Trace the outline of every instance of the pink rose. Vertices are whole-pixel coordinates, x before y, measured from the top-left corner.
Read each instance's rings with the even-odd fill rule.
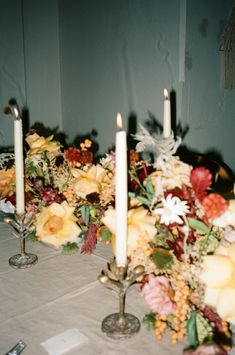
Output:
[[[202,344],[204,345],[200,345],[197,349],[190,349],[184,350],[183,355],[225,355],[228,353],[223,349],[218,346],[219,345],[213,344]]]
[[[143,294],[148,305],[151,310],[161,315],[168,315],[174,312],[175,308],[175,305],[172,300],[173,292],[168,279],[164,276],[157,276],[149,275],[148,282],[143,286],[142,290],[142,294]]]

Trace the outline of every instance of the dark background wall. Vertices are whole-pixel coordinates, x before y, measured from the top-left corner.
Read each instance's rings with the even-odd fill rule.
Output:
[[[204,153],[212,151],[217,154],[235,171],[234,151],[235,117],[234,90],[226,90],[221,86],[223,53],[219,49],[219,40],[233,8],[235,1],[193,0],[176,0],[172,1],[148,0],[40,0],[11,0],[5,1],[1,0],[0,27],[0,103],[2,107],[7,103],[10,97],[15,97],[21,107],[28,107],[31,126],[38,122],[49,128],[65,132],[70,143],[78,136],[97,134],[94,138],[99,146],[99,152],[103,153],[113,145],[115,132],[115,119],[117,111],[122,112],[125,128],[136,123],[162,124],[163,110],[163,88],[168,88],[174,95],[176,112],[173,116],[175,124],[187,132],[184,138],[184,143],[188,148]],[[13,137],[13,125],[10,118],[0,114],[0,146],[12,145]]]

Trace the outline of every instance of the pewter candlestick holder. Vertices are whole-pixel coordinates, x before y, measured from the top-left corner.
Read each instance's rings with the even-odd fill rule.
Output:
[[[118,293],[119,297],[119,313],[114,313],[109,315],[103,320],[102,325],[102,331],[108,336],[114,339],[119,339],[130,338],[138,332],[140,328],[140,323],[137,317],[131,314],[125,312],[125,299],[127,290],[138,278],[144,274],[144,267],[140,265],[136,267],[132,270],[129,269],[127,264],[125,267],[117,267],[116,263],[115,258],[109,263],[107,263],[107,269],[102,271],[98,278],[99,281],[106,287],[113,290]]]
[[[3,221],[8,224],[13,228],[13,232],[12,232],[15,237],[19,239],[20,243],[20,254],[17,254],[13,256],[9,259],[9,264],[13,267],[15,268],[22,269],[30,267],[36,263],[37,263],[38,259],[38,257],[34,254],[25,252],[25,238],[34,230],[32,217],[30,215],[22,214],[16,214],[15,213],[14,218],[10,218],[6,217]]]

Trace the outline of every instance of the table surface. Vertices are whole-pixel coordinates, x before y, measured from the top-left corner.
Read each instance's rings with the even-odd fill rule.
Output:
[[[161,342],[156,341],[153,332],[149,331],[142,325],[139,333],[131,338],[123,340],[115,340],[108,337],[101,331],[102,320],[108,315],[118,311],[118,298],[116,293],[104,287],[97,281],[97,277],[112,257],[110,247],[99,243],[93,255],[82,255],[78,253],[71,255],[62,255],[61,252],[37,242],[26,241],[26,251],[34,253],[38,256],[38,263],[30,268],[18,270],[8,265],[8,258],[19,252],[19,242],[11,233],[10,226],[0,222],[0,280],[1,284],[0,293],[0,354],[4,354],[11,349],[21,338],[27,345],[22,354],[27,355],[43,355],[48,353],[40,344],[48,339],[69,329],[76,328],[88,338],[88,342],[67,352],[68,355],[93,355],[97,354],[110,355],[120,354],[125,355],[142,355],[146,354],[173,355],[182,354],[183,343],[171,346],[167,337]],[[127,292],[125,311],[138,317],[141,322],[145,314],[149,311],[138,289],[138,285],[132,285]]]

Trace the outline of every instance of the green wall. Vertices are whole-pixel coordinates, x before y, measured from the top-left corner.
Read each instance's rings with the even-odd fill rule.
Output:
[[[1,0],[0,38],[2,50],[0,55],[1,77],[0,105],[4,106],[11,97],[15,97],[21,106],[26,105],[30,115],[30,125],[40,122],[51,129],[56,128],[65,132],[70,143],[78,136],[91,135],[95,129],[97,136],[93,138],[99,145],[99,152],[103,153],[114,144],[116,112],[121,111],[126,129],[137,123],[150,123],[154,121],[161,126],[163,114],[163,88],[167,88],[175,94],[176,114],[172,116],[176,124],[186,131],[184,143],[188,148],[204,153],[212,151],[217,154],[235,171],[234,153],[235,109],[234,90],[224,90],[221,85],[223,52],[219,52],[219,37],[229,17],[235,1],[229,0],[173,0],[169,1],[151,0],[40,0],[13,0],[5,1]],[[12,145],[12,121],[1,113],[0,122],[0,146]]]

